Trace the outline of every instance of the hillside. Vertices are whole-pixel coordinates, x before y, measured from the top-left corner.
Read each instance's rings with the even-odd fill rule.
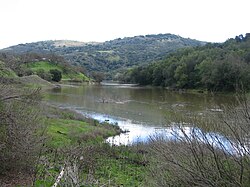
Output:
[[[250,35],[246,33],[246,36],[241,35],[234,38],[236,39],[230,39],[223,43],[219,44],[208,44],[204,46],[179,50],[178,52],[173,53],[161,61],[145,66],[141,66],[137,68],[131,69],[119,77],[121,81],[125,82],[138,83],[142,85],[150,85],[181,89],[203,89],[213,91],[233,91],[243,86],[245,90],[250,90]]]
[[[88,81],[88,79],[83,73],[72,70],[74,69],[67,68],[61,64],[52,63],[48,61],[37,61],[39,62],[34,62],[28,63],[22,66],[30,70],[32,73],[33,74],[47,73],[52,70],[55,69],[61,72],[62,72],[62,80],[65,81],[78,81],[76,82]]]
[[[62,57],[57,56],[53,54],[48,55],[44,54],[32,53],[17,54],[5,53],[0,53],[0,77],[20,77],[33,75],[37,75],[43,79],[49,81],[55,81],[57,82],[61,80],[65,81],[83,82],[91,80],[84,74],[84,69],[79,67],[72,66],[65,61]]]
[[[72,65],[79,65],[85,68],[89,72],[100,72],[107,73],[116,72],[122,69],[149,63],[162,59],[168,54],[177,50],[178,49],[186,47],[201,46],[205,44],[205,42],[201,42],[196,40],[184,38],[171,34],[159,34],[157,35],[151,35],[120,38],[102,43],[85,43],[73,41],[45,41],[25,44],[21,44],[1,50],[0,52],[12,52],[20,54],[29,53],[31,52],[47,54],[54,53],[63,57]]]

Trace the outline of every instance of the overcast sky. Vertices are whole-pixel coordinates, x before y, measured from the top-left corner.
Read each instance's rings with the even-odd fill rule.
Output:
[[[213,42],[222,42],[237,35],[250,32],[250,26],[249,22],[250,14],[250,0],[0,0],[0,48],[18,44],[46,40],[57,40],[62,39],[84,41],[84,42],[95,41],[100,42],[129,36],[164,33],[170,33],[199,40]]]

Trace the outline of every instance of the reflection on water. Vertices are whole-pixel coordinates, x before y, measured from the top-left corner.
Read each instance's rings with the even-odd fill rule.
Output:
[[[232,96],[223,95],[211,96],[213,95],[192,94],[186,93],[170,92],[164,89],[158,88],[145,88],[133,86],[129,87],[128,85],[124,86],[85,85],[86,86],[63,87],[59,90],[49,90],[45,99],[58,105],[67,106],[80,107],[84,110],[104,114],[110,115],[143,123],[143,125],[150,125],[162,127],[162,126],[166,125],[166,121],[170,118],[173,112],[184,114],[196,113],[201,115],[214,109],[215,112],[219,111],[221,105],[231,104],[228,102],[235,102]]]
[[[124,131],[126,131],[127,132],[116,136],[108,138],[107,140],[110,144],[119,145],[127,145],[139,142],[144,142],[148,140],[149,136],[154,134],[160,130],[161,128],[140,124],[132,121],[128,119],[124,119],[108,115],[101,114],[97,113],[93,113],[84,111],[78,109],[76,111],[82,114],[87,117],[92,118],[99,121],[100,122],[107,122],[112,124],[117,125]]]
[[[129,132],[107,139],[107,141],[115,145],[124,144],[131,144],[140,141],[146,141],[150,135],[159,134],[163,134],[167,138],[175,138],[177,134],[181,136],[180,131],[171,128],[166,128],[166,120],[169,120],[173,112],[183,115],[189,115],[190,113],[194,113],[198,115],[202,115],[208,112],[221,112],[220,106],[231,104],[235,101],[233,97],[229,95],[216,95],[218,96],[208,95],[172,92],[159,88],[145,88],[127,85],[109,85],[96,85],[74,86],[64,86],[60,89],[54,90],[49,90],[46,95],[46,100],[59,106],[72,108],[86,116],[93,118],[99,121],[107,121],[110,123],[117,123],[121,129],[130,131]],[[185,127],[185,133],[189,134],[192,132],[201,133],[201,130],[195,127]],[[215,141],[215,136],[222,140],[224,137],[217,134],[207,133],[207,138],[212,141]],[[226,145],[227,149],[229,149],[230,145]]]
[[[200,129],[189,124],[174,124],[170,127],[161,127],[161,128],[154,126],[150,126],[137,123],[127,119],[123,119],[103,114],[95,113],[88,112],[77,109],[76,111],[82,114],[87,117],[92,118],[101,122],[107,122],[112,124],[117,125],[123,130],[128,132],[115,136],[107,138],[106,141],[112,145],[131,145],[135,143],[146,142],[152,137],[156,136],[162,138],[166,140],[183,141],[192,140],[192,139],[197,140],[202,143],[208,144],[218,148],[224,150],[225,153],[234,154],[242,154],[243,149],[240,148],[240,145],[235,144],[231,141],[218,133],[213,132],[205,133]]]

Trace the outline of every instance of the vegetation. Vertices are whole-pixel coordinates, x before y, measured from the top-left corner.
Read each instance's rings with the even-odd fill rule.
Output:
[[[75,120],[67,119],[61,119],[49,118],[51,119],[47,119],[46,123],[49,124],[48,127],[48,135],[50,139],[49,144],[53,147],[59,148],[70,145],[77,144],[90,141],[94,141],[98,142],[102,141],[105,137],[107,137],[115,135],[119,132],[119,129],[116,129],[110,126],[111,125],[100,124],[94,121],[95,125],[91,125],[88,123],[84,121]]]
[[[89,81],[90,79],[84,75],[85,70],[80,67],[75,67],[70,65],[61,57],[52,54],[48,55],[39,54],[35,53],[26,53],[21,55],[5,53],[0,53],[0,59],[6,63],[4,65],[6,69],[14,71],[16,75],[20,77],[32,75],[36,74],[43,79],[49,81],[53,81],[57,82],[61,80],[64,81],[71,81],[78,82]]]
[[[43,113],[47,115],[46,123],[47,127],[46,157],[39,161],[36,175],[35,186],[42,186],[40,185],[51,186],[55,183],[55,180],[64,166],[66,172],[60,182],[60,185],[65,186],[96,186],[105,185],[118,186],[122,185],[129,186],[137,186],[142,183],[145,168],[143,155],[138,152],[138,148],[134,147],[113,147],[103,142],[105,137],[112,136],[122,132],[117,126],[106,124],[100,124],[96,121],[91,119],[87,119],[80,115],[72,111],[65,109],[61,109],[45,106],[48,107],[46,112]]]
[[[34,89],[26,84],[32,78],[31,85],[41,80],[37,75],[45,79],[57,80],[72,76],[85,76],[75,69],[63,64],[63,58],[56,56],[42,56],[35,54],[13,55],[2,53],[0,57],[5,63],[0,61],[0,186],[52,186],[53,184],[63,186],[212,186],[231,186],[248,187],[250,182],[250,150],[249,145],[250,119],[249,102],[244,92],[237,96],[238,103],[223,109],[216,119],[214,117],[202,118],[194,116],[175,120],[173,128],[177,129],[182,134],[171,141],[162,136],[153,136],[148,143],[129,146],[112,146],[104,142],[106,137],[122,133],[118,127],[105,123],[101,124],[94,120],[88,119],[73,111],[66,109],[61,109],[41,102],[42,96],[38,87]],[[239,36],[222,44],[210,44],[200,47],[185,49],[171,55],[161,62],[129,70],[121,78],[125,81],[137,82],[143,85],[149,84],[177,88],[199,88],[214,91],[221,90],[230,91],[234,90],[239,86],[249,90],[250,39],[248,35],[244,36]],[[138,40],[158,37],[162,39],[165,35],[137,37]],[[101,54],[113,54],[113,49],[101,50]],[[99,72],[95,72],[96,79],[101,81],[103,74]],[[112,61],[119,60],[119,57],[108,58]],[[186,126],[191,127],[190,132],[185,130]],[[43,80],[42,85],[49,84],[47,81]],[[116,43],[120,44],[123,40],[118,39]],[[205,129],[197,129],[200,125]],[[173,126],[173,120],[168,124]],[[20,78],[16,76],[24,76]]]
[[[0,61],[0,77],[8,77],[13,78],[17,77],[17,76],[14,71],[7,67],[6,66],[4,62]]]
[[[239,106],[234,105],[223,108],[223,113],[214,120],[214,116],[201,120],[197,117],[188,120],[187,118],[176,121],[177,130],[183,134],[175,140],[171,141],[166,140],[164,137],[158,136],[152,137],[149,146],[149,150],[151,154],[149,172],[149,176],[146,183],[150,186],[220,186],[236,186],[245,187],[249,186],[250,169],[249,165],[250,161],[250,156],[248,140],[250,124],[249,102],[244,94],[237,97]],[[211,131],[208,133],[202,129],[200,130],[195,129],[189,132],[185,130],[184,119],[187,124],[202,124],[202,126],[208,126]]]
[[[62,169],[66,170],[60,182],[60,186],[98,186],[108,184],[114,186],[122,185],[137,186],[142,183],[144,170],[143,159],[142,155],[135,150],[124,147],[112,147],[104,142],[104,138],[121,133],[121,130],[116,126],[105,124],[100,124],[94,120],[85,118],[81,115],[72,111],[65,109],[60,109],[40,102],[41,96],[38,89],[31,89],[26,87],[20,82],[16,82],[9,78],[0,78],[0,142],[0,161],[1,165],[0,172],[0,186],[15,186],[19,185],[24,186],[53,186]]]
[[[45,61],[39,61],[37,62],[33,62],[25,64],[24,67],[29,69],[31,72],[36,74],[42,78],[46,80],[51,81],[59,82],[61,79],[65,81],[71,81],[69,80],[75,81],[79,81],[79,82],[83,81],[87,81],[88,79],[84,74],[80,72],[74,71],[71,69],[56,63]],[[54,80],[54,76],[58,78]]]
[[[163,186],[249,186],[249,166],[250,162],[249,145],[245,142],[249,133],[249,103],[245,97],[238,96],[238,103],[228,108],[224,108],[222,114],[215,121],[207,121],[215,118],[184,118],[174,122],[184,135],[175,140],[170,141],[160,136],[151,137],[151,141],[146,144],[139,144],[131,146],[111,146],[103,142],[104,138],[121,132],[119,128],[108,124],[100,124],[94,120],[85,118],[79,114],[67,109],[60,109],[40,102],[39,90],[35,89],[25,88],[19,83],[12,83],[8,79],[1,79],[0,100],[0,160],[1,164],[0,175],[0,185],[45,186],[52,186],[58,180],[60,186]],[[193,131],[189,133],[185,131],[185,125],[200,123],[216,136],[207,136],[208,131]],[[229,141],[228,145],[233,145],[231,150],[224,146],[223,141]],[[222,147],[215,146],[215,142]],[[62,177],[58,178],[61,172]],[[219,138],[223,135],[223,139]]]
[[[6,179],[13,175],[13,178],[21,177],[26,177],[33,173],[35,169],[44,140],[44,127],[41,119],[39,114],[40,112],[38,108],[39,104],[37,101],[39,100],[38,90],[28,90],[17,88],[17,85],[13,85],[12,81],[5,81],[8,79],[2,79],[1,78],[0,91],[0,160],[1,164],[0,173],[0,185],[4,187],[4,182],[2,185],[2,177]]]
[[[57,82],[58,82],[62,79],[62,75],[61,71],[60,71],[56,69],[51,69],[49,72],[52,76],[51,80]]]
[[[183,38],[182,37],[170,34],[160,34],[156,35],[152,35],[129,37],[121,39],[120,38],[102,43],[84,43],[68,41],[46,41],[27,44],[22,44],[1,50],[5,53],[13,52],[20,54],[30,53],[30,52],[42,54],[50,54],[51,52],[57,55],[64,57],[71,65],[85,67],[89,76],[91,76],[92,72],[100,72],[106,74],[106,79],[115,77],[116,74],[127,68],[139,65],[144,65],[156,60],[160,60],[161,59],[170,53],[175,51],[180,48],[183,48],[203,45],[206,43],[195,40]]]
[[[165,60],[145,66],[141,66],[137,68],[131,69],[124,73],[120,78],[121,81],[126,82],[138,83],[141,85],[150,85],[167,87],[181,89],[202,89],[212,91],[234,91],[239,85],[243,85],[246,89],[250,89],[250,61],[249,57],[250,53],[250,37],[246,35],[246,37],[241,36],[240,39],[230,39],[224,43],[220,44],[208,44],[202,47],[190,48],[181,50],[168,56]]]

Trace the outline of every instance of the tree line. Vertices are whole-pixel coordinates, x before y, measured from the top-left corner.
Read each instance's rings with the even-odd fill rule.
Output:
[[[223,43],[211,43],[204,45],[206,46],[182,49],[177,52],[168,55],[168,57],[161,61],[152,63],[146,66],[142,66],[130,69],[118,77],[121,82],[137,83],[141,85],[150,85],[181,89],[203,89],[211,91],[234,91],[239,85],[244,87],[245,89],[249,90],[250,86],[250,41],[249,33],[244,36],[242,35],[236,36],[235,39],[230,39]]]

